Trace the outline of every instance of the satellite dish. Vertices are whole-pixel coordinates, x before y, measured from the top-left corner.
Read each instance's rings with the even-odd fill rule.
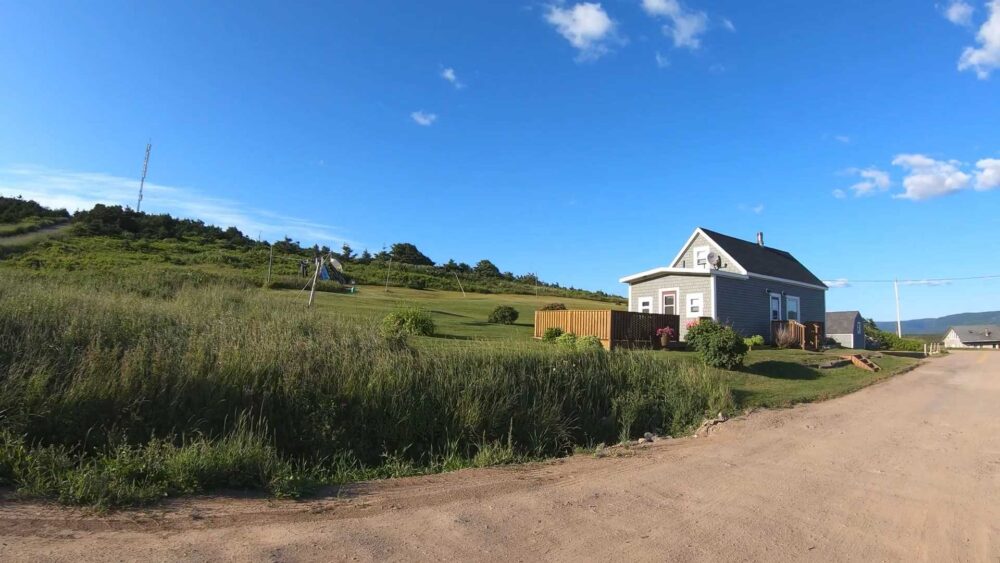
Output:
[[[343,272],[344,270],[342,265],[339,261],[332,257],[330,257],[329,262],[330,260],[330,264],[336,271],[340,272]]]
[[[714,268],[718,268],[720,260],[718,255],[714,252],[709,252],[706,257],[709,265]]]

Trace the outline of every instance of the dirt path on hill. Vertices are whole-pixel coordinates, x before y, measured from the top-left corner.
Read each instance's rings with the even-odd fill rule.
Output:
[[[791,409],[757,413],[716,427],[708,436],[657,442],[631,456],[596,459],[589,456],[512,468],[461,471],[444,475],[361,484],[340,491],[340,497],[296,503],[218,497],[177,501],[155,510],[96,517],[58,507],[8,502],[0,507],[0,561],[92,561],[237,560],[302,561],[359,560],[635,560],[996,561],[1000,560],[1000,352],[959,352],[844,398]]]

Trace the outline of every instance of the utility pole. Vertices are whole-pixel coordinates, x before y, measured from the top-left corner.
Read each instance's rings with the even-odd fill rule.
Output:
[[[894,286],[896,307],[897,319],[897,336],[901,338],[902,336],[901,327],[900,304],[899,299],[898,278],[894,280]]]
[[[453,271],[453,274],[460,287],[463,297],[466,297],[466,293],[464,292],[464,288],[461,283],[458,277],[456,272]]]
[[[147,143],[146,147],[142,173],[139,190],[136,212],[141,212],[141,204],[143,197],[144,180],[145,180],[147,173],[148,165],[151,149],[151,143]]]
[[[269,244],[269,258],[267,276],[267,280],[266,284],[268,287],[271,278],[273,258],[273,244]]]
[[[386,294],[388,291],[389,281],[390,271],[391,273],[392,256],[390,256],[387,268],[387,273],[386,277],[385,290]]]
[[[314,275],[312,281],[312,286],[310,292],[308,304],[309,308],[313,305],[318,276],[321,264],[321,260],[318,256],[315,260],[315,270]]]

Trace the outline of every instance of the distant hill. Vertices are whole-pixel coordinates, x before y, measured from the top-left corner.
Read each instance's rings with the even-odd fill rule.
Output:
[[[988,312],[964,313],[945,316],[938,318],[927,318],[902,321],[902,333],[907,334],[928,334],[943,335],[950,326],[959,325],[994,324],[1000,324],[1000,311],[990,311]],[[896,328],[896,321],[877,322],[878,327],[883,330],[895,332]]]

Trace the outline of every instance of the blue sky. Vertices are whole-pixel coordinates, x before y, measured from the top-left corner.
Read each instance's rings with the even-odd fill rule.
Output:
[[[892,286],[850,280],[949,278],[1000,273],[1000,0],[955,2],[905,0],[813,2],[622,0],[597,3],[470,2],[60,2],[0,0],[0,194],[21,194],[73,209],[100,201],[133,204],[146,139],[154,143],[144,209],[198,217],[272,239],[286,234],[304,242],[375,249],[396,241],[411,241],[436,261],[493,259],[502,269],[571,285],[623,293],[618,277],[665,264],[697,225],[749,239],[762,229],[769,245],[789,250],[824,280],[844,280],[828,292],[828,309],[858,309],[881,320],[893,318]],[[904,285],[903,318],[1000,308],[1000,280]]]

